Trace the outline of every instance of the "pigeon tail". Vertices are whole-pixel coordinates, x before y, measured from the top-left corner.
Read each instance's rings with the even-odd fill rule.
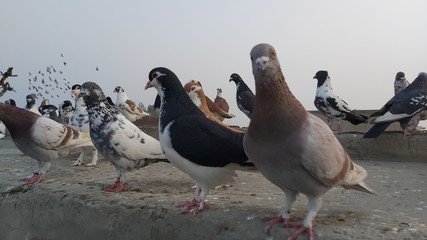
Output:
[[[359,113],[355,110],[353,110],[346,114],[346,115],[344,119],[348,121],[354,125],[357,125],[363,123],[367,123],[368,116]]]
[[[378,123],[373,126],[369,131],[364,134],[364,138],[376,138],[382,134],[385,130],[392,122],[388,122],[384,123]]]
[[[377,195],[376,191],[374,190],[365,183],[362,181],[355,185],[348,185],[342,186],[346,189],[351,189],[367,193],[375,195]]]

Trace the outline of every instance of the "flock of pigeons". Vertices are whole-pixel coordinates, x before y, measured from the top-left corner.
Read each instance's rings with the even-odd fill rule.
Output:
[[[209,207],[204,200],[211,188],[234,180],[237,170],[247,171],[256,168],[269,180],[283,190],[286,197],[285,204],[278,215],[267,219],[267,231],[276,223],[283,222],[285,227],[298,228],[288,239],[295,239],[305,231],[310,239],[314,239],[313,222],[321,205],[322,196],[335,186],[376,194],[364,181],[368,174],[362,167],[353,162],[328,125],[320,119],[306,111],[290,90],[283,75],[275,49],[270,44],[258,44],[251,50],[250,54],[256,89],[256,96],[238,74],[232,74],[230,78],[237,85],[236,98],[238,107],[251,119],[248,128],[244,131],[225,125],[221,120],[235,116],[228,113],[228,104],[221,96],[222,91],[218,88],[216,100],[212,101],[204,94],[201,82],[191,81],[183,86],[178,77],[169,69],[162,67],[155,68],[150,71],[145,89],[155,88],[158,94],[155,105],[159,108],[159,141],[143,132],[133,122],[148,115],[130,100],[121,86],[116,87],[117,99],[114,104],[97,83],[89,82],[72,86],[71,91],[75,103],[64,101],[58,109],[61,113],[55,118],[51,106],[34,111],[34,96],[28,95],[26,109],[19,108],[10,103],[0,103],[0,119],[6,125],[17,148],[27,155],[37,160],[40,169],[32,176],[22,180],[27,184],[37,184],[44,178],[53,160],[71,148],[80,148],[80,155],[73,165],[83,165],[88,151],[92,151],[92,159],[88,165],[96,165],[99,152],[113,164],[117,171],[117,179],[114,184],[104,187],[104,191],[115,192],[125,191],[129,188],[125,182],[126,172],[143,167],[153,162],[168,161],[196,181],[195,198],[176,204],[180,214],[191,213],[196,214]],[[404,129],[417,114],[425,110],[427,74],[422,72],[414,82],[398,93],[381,109],[375,113],[374,125],[364,137],[377,137],[391,122],[399,121]],[[343,119],[355,124],[366,123],[369,119],[351,108],[333,92],[327,71],[318,71],[315,76],[318,81],[315,106],[330,119]],[[302,223],[297,223],[290,217],[291,207],[299,193],[306,195],[309,202],[308,214]],[[45,117],[40,112],[50,115]]]

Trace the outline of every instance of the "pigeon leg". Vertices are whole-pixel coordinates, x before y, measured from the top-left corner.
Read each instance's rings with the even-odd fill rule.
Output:
[[[103,188],[103,191],[110,192],[119,192],[128,191],[128,187],[124,180],[120,175],[117,179],[117,181],[112,185],[107,186]]]
[[[282,207],[278,216],[274,217],[268,217],[263,219],[263,220],[268,222],[267,223],[264,230],[268,231],[271,229],[274,224],[284,222],[284,226],[287,227],[291,226],[291,222],[294,220],[289,216],[291,208],[296,199],[297,193],[293,191],[286,189],[284,189],[285,197],[285,203],[283,207]]]
[[[83,160],[84,160],[86,154],[84,150],[85,149],[80,148],[80,152],[79,156],[77,160],[73,162],[72,166],[81,166],[83,164]]]
[[[24,178],[19,180],[26,182],[22,185],[28,185],[40,183],[44,178],[45,180],[45,178],[44,174],[40,173],[34,173],[32,177]]]
[[[85,165],[88,167],[93,166],[95,166],[97,165],[98,156],[98,152],[96,148],[92,148],[92,159],[90,163]]]
[[[195,196],[193,200],[183,202],[175,204],[174,206],[176,207],[180,207],[182,209],[177,213],[180,214],[192,213],[195,215],[204,209],[208,209],[209,205],[208,204],[204,202],[206,197],[207,191],[202,190],[199,186],[200,185],[196,185],[196,192]]]
[[[314,240],[314,236],[313,234],[312,227],[313,221],[317,214],[317,213],[321,206],[322,201],[320,197],[312,196],[308,196],[309,206],[309,210],[307,216],[304,220],[303,224],[294,225],[294,228],[295,227],[299,228],[293,233],[289,236],[288,240],[293,240],[303,233],[306,232],[310,240]]]

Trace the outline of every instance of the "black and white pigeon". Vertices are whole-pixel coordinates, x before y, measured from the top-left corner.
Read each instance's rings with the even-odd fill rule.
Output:
[[[40,182],[45,176],[51,165],[52,161],[69,152],[70,149],[73,148],[91,145],[92,143],[89,133],[80,132],[73,129],[44,116],[7,104],[0,103],[0,119],[6,126],[10,133],[12,139],[18,149],[38,162],[39,168],[32,177],[21,179],[27,184],[35,184]]]
[[[75,102],[75,106],[74,110],[71,115],[68,122],[68,126],[79,131],[90,133],[89,120],[89,116],[87,110],[85,100],[84,102],[83,97],[79,96],[81,88],[81,84],[74,84],[71,88],[71,95]],[[75,166],[85,165],[85,166],[89,167],[97,165],[98,157],[98,151],[94,145],[78,149],[80,153],[78,159],[74,161],[72,165]],[[84,160],[88,157],[88,153],[90,150],[92,157],[90,163],[84,164]]]
[[[14,99],[9,99],[5,101],[5,103],[13,106],[16,106],[16,103]]]
[[[60,117],[64,124],[68,124],[69,120],[75,109],[74,108],[72,102],[68,100],[64,100],[63,102],[59,104],[59,113]]]
[[[405,130],[412,117],[413,117],[422,112],[427,107],[427,73],[421,72],[415,80],[408,86],[392,97],[382,108],[370,115],[370,118],[375,118],[370,122],[374,124],[364,135],[364,138],[375,138],[381,135],[392,122],[399,122],[401,127],[404,131],[404,138],[410,130]]]
[[[327,118],[330,128],[334,119],[338,122],[337,132],[341,132],[340,123],[340,119],[346,120],[355,125],[363,123],[367,123],[368,116],[358,113],[357,110],[352,109],[349,105],[334,92],[331,85],[330,78],[327,71],[322,70],[317,72],[313,78],[317,80],[317,87],[316,94],[314,102],[315,107]]]
[[[45,105],[41,105],[38,109],[38,110],[42,116],[48,117],[55,121],[60,123],[64,123],[61,118],[60,118],[58,109],[56,106],[49,104]]]
[[[310,239],[314,239],[313,230],[313,222],[321,205],[321,199],[333,186],[340,186],[369,193],[374,193],[363,181],[367,174],[364,168],[354,163],[326,123],[319,118],[307,112],[300,102],[294,96],[288,86],[283,75],[275,49],[270,44],[257,44],[250,52],[253,74],[255,79],[256,93],[254,111],[243,141],[244,148],[249,158],[263,175],[270,181],[284,191],[286,197],[286,201],[278,216],[268,219],[267,230],[271,228],[274,223],[285,222],[285,227],[294,227],[298,229],[287,239],[295,239],[306,231]],[[292,205],[296,199],[298,192],[306,195],[308,199],[308,213],[302,224],[293,222],[290,217],[290,213]]]
[[[237,90],[236,93],[236,100],[238,108],[250,119],[252,114],[254,105],[255,97],[254,93],[251,90],[237,73],[233,73],[230,77],[229,81],[231,82],[231,81],[235,82]]]
[[[115,167],[117,171],[117,181],[112,185],[105,188],[104,191],[117,192],[128,190],[125,184],[125,175],[127,171],[137,169],[148,165],[150,160],[165,160],[166,158],[161,148],[159,141],[145,133],[131,122],[115,108],[109,104],[101,88],[95,82],[87,82],[82,85],[79,96],[83,97],[86,103],[89,116],[90,134],[93,142],[96,147]]]
[[[34,113],[41,115],[36,105],[36,98],[37,98],[36,94],[33,93],[26,96],[26,104],[25,109]]]
[[[145,117],[146,117],[150,115],[142,110],[134,101],[130,100],[125,91],[121,86],[117,86],[114,90],[115,93],[117,93],[116,105],[115,105],[120,113],[122,114],[132,122],[134,122]]]
[[[172,71],[166,68],[158,67],[150,71],[149,76],[149,80],[146,85],[145,90],[152,87],[156,88],[161,99],[159,129],[159,133],[160,143],[165,154],[169,161],[176,167],[187,174],[196,181],[196,193],[193,200],[176,204],[177,207],[181,207],[180,213],[182,214],[191,212],[195,214],[208,207],[205,201],[206,196],[211,188],[232,181],[236,175],[235,170],[240,169],[244,169],[247,165],[252,166],[244,152],[242,142],[244,134],[233,131],[215,122],[208,119],[202,112],[192,101],[184,89],[180,81]]]

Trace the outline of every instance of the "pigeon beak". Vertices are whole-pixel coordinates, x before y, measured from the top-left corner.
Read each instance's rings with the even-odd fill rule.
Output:
[[[255,61],[256,68],[260,71],[262,71],[262,72],[267,68],[269,60],[269,58],[265,56],[264,56],[257,58]]]
[[[151,83],[151,81],[148,81],[145,87],[145,91],[146,90],[149,88],[154,87]]]

